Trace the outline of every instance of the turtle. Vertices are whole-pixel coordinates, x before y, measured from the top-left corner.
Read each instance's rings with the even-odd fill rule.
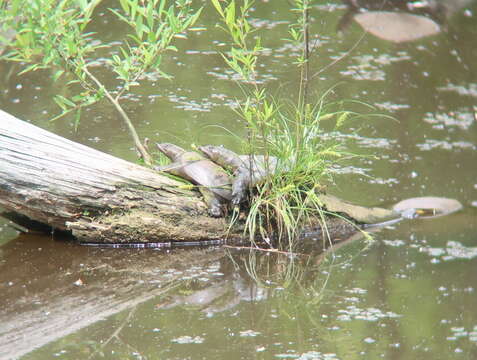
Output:
[[[277,171],[278,161],[276,157],[270,156],[266,157],[263,155],[239,155],[232,151],[222,146],[206,145],[199,146],[199,150],[207,156],[211,160],[221,166],[232,170],[234,175],[234,180],[232,183],[232,205],[238,205],[245,200],[247,189],[254,187],[265,179],[268,174]]]
[[[231,184],[231,179],[227,173],[223,168],[201,154],[193,151],[187,151],[176,145],[168,143],[156,143],[157,148],[173,162],[165,166],[155,167],[155,170],[167,172],[185,179],[196,185],[203,196],[208,208],[209,215],[213,217],[221,217],[226,214],[229,201],[232,199]]]

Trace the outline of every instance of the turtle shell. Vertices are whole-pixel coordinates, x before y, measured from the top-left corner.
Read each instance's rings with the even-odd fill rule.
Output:
[[[173,144],[156,144],[160,150],[174,162],[160,169],[188,180],[197,185],[202,186],[224,199],[231,200],[232,194],[230,187],[232,182],[226,171],[221,167],[197,152],[191,151],[187,151]]]

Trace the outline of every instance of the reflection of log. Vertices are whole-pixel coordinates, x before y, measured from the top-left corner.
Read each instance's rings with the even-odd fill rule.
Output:
[[[165,310],[172,307],[188,305],[210,314],[225,311],[233,308],[243,301],[261,301],[276,295],[282,299],[283,292],[272,290],[298,280],[304,293],[315,294],[320,291],[314,285],[321,272],[319,266],[322,258],[319,251],[293,256],[284,252],[267,252],[227,249],[217,247],[178,249],[168,252],[130,249],[114,250],[78,246],[65,241],[58,241],[24,234],[0,248],[0,359],[16,359],[42,346],[84,329],[83,335],[92,333],[86,327],[106,319],[104,326],[107,335],[115,333],[116,320],[109,317],[124,311],[138,309],[137,314],[148,317],[153,316],[153,308]],[[143,327],[144,323],[131,321],[130,325],[134,331]],[[107,342],[100,337],[92,336],[99,348]],[[309,239],[310,244],[315,250],[319,250],[315,241]],[[75,336],[85,339],[80,332]],[[339,244],[346,244],[351,241],[346,240]],[[254,275],[250,276],[251,267]]]
[[[102,249],[73,246],[68,242],[49,241],[43,237],[36,238],[30,235],[23,236],[3,246],[0,253],[1,264],[0,281],[0,359],[16,359],[33,350],[113,315],[156,297],[158,303],[164,301],[162,297],[172,289],[190,281],[190,277],[201,273],[202,278],[212,263],[215,267],[226,254],[223,249],[191,249],[187,251],[165,252],[142,250],[134,250],[106,251]],[[212,272],[209,276],[213,285],[217,275]],[[186,279],[182,279],[184,273],[191,275]]]
[[[206,207],[197,192],[180,189],[180,183],[147,168],[125,161],[63,138],[20,120],[0,110],[0,206],[61,230],[71,230],[74,236],[83,241],[106,242],[136,242],[191,241],[224,238],[229,224],[225,219],[215,219],[208,216]],[[350,227],[339,221],[339,231],[346,227],[348,232]],[[328,231],[334,232],[331,223]]]

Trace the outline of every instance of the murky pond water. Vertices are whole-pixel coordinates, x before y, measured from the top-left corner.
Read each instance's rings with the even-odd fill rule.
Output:
[[[337,175],[333,193],[362,205],[391,205],[402,199],[420,196],[439,196],[458,199],[465,207],[458,213],[434,219],[409,220],[377,232],[371,244],[357,237],[324,254],[312,253],[291,256],[228,248],[178,249],[172,251],[95,249],[78,246],[53,236],[19,235],[5,220],[0,226],[0,358],[38,359],[270,359],[274,358],[309,359],[477,359],[477,64],[477,3],[473,1],[442,1],[434,26],[424,21],[426,30],[440,26],[441,31],[422,38],[415,22],[409,34],[415,40],[404,42],[391,34],[405,34],[397,19],[387,20],[381,1],[369,1],[378,30],[340,1],[317,1],[313,8],[311,32],[315,38],[311,64],[314,74],[311,93],[318,99],[322,93],[337,84],[331,98],[361,101],[375,106],[376,110],[358,109],[367,115],[337,135],[352,151],[377,156],[354,160]],[[237,147],[233,137],[216,124],[236,134],[243,134],[243,124],[231,109],[241,94],[217,52],[226,50],[225,35],[215,26],[218,18],[207,3],[199,25],[205,28],[179,41],[179,51],[167,61],[167,70],[175,79],[145,79],[125,103],[142,137],[184,145],[212,143]],[[130,140],[110,105],[100,104],[86,113],[77,133],[67,120],[48,121],[58,112],[51,96],[66,91],[63,83],[52,84],[50,72],[39,72],[17,77],[18,65],[0,62],[0,108],[63,136],[126,159],[135,160]],[[260,78],[277,97],[296,93],[299,73],[291,63],[295,50],[283,41],[292,15],[286,2],[257,2],[252,21],[268,50],[260,61]],[[94,28],[106,42],[123,38],[125,28],[106,15],[114,2],[101,4]],[[398,27],[392,31],[383,26],[388,22]]]

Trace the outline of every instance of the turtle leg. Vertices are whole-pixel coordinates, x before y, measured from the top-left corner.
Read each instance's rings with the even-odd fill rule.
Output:
[[[250,182],[250,172],[246,167],[241,167],[236,171],[236,175],[232,185],[232,199],[231,201],[234,206],[238,205],[245,200]]]
[[[175,162],[162,166],[156,166],[152,168],[155,170],[161,172],[166,172],[192,182],[191,178],[185,174],[183,168],[189,163],[185,162]]]
[[[205,187],[199,187],[199,190],[203,196],[204,200],[208,207],[208,212],[210,216],[215,217],[221,217],[225,216],[225,208],[223,202],[209,189]]]

